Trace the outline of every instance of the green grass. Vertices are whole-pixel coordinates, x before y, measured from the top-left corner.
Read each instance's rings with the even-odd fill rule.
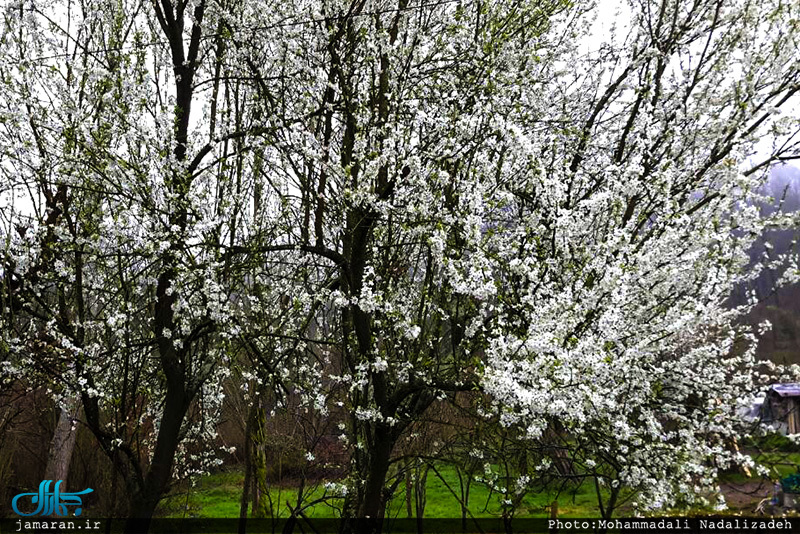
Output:
[[[599,516],[594,490],[586,484],[580,488],[564,491],[559,495],[554,491],[530,492],[523,498],[515,513],[516,517],[549,517],[549,506],[558,497],[559,517],[590,517]],[[425,517],[453,518],[461,516],[460,487],[456,471],[451,468],[438,468],[444,482],[431,470],[427,476]],[[486,486],[473,482],[470,491],[468,507],[472,516],[479,518],[486,517],[499,517],[502,511],[502,501],[506,496],[488,490]],[[402,484],[389,506],[388,514],[394,517],[406,517],[405,490]]]
[[[169,517],[239,517],[239,505],[243,483],[243,474],[237,471],[228,471],[202,477],[198,480],[196,485],[174,493],[164,500],[161,505],[161,511]]]
[[[185,487],[167,497],[160,505],[160,513],[166,517],[179,518],[238,518],[240,511],[240,503],[244,479],[243,473],[237,469],[201,477],[193,487]],[[270,486],[268,499],[272,500],[274,509],[278,510],[277,517],[289,517],[288,501],[293,507],[297,504],[298,488]],[[333,511],[330,506],[320,505],[311,507],[303,513],[311,517],[331,517]],[[324,490],[320,487],[305,492],[309,501],[322,496]]]
[[[209,518],[234,518],[239,516],[240,502],[244,476],[240,470],[231,470],[201,477],[193,487],[185,487],[166,498],[160,506],[160,515],[168,517]],[[523,499],[516,511],[515,517],[549,517],[549,506],[557,497],[559,517],[599,517],[594,490],[588,483],[557,495],[556,491],[529,492]],[[460,489],[457,473],[453,468],[443,467],[438,469],[444,482],[431,469],[426,480],[426,503],[423,516],[433,518],[461,518]],[[503,496],[474,481],[471,486],[468,507],[473,517],[496,517],[501,514]],[[274,508],[278,513],[278,517],[288,517],[287,501],[294,506],[297,501],[297,487],[269,487]],[[405,491],[405,485],[400,483],[387,509],[387,517],[407,518]],[[305,510],[305,514],[310,517],[337,517],[341,499],[333,499],[327,503],[319,503]],[[308,501],[321,497],[325,493],[320,483],[307,489]],[[460,497],[455,498],[453,491]]]
[[[162,502],[159,514],[168,517],[211,518],[238,518],[244,477],[242,470],[230,470],[199,478],[193,487],[177,490]],[[587,482],[578,487],[568,486],[559,493],[553,489],[529,492],[521,501],[515,512],[515,517],[549,517],[551,502],[558,500],[558,517],[600,517],[593,485]],[[432,469],[428,473],[426,483],[426,502],[423,516],[431,518],[461,518],[460,485],[456,470],[448,466],[437,467],[441,480]],[[470,489],[468,517],[484,518],[497,517],[501,514],[503,496],[474,481]],[[778,479],[800,471],[800,453],[771,452],[754,455],[754,461],[771,467],[771,478]],[[277,486],[273,484],[268,487],[276,517],[288,517],[290,512],[287,502],[296,507],[298,488],[290,485]],[[303,509],[306,516],[313,517],[338,517],[343,499],[336,498]],[[400,482],[387,508],[387,517],[407,518],[405,483]],[[749,478],[739,471],[722,474],[722,482],[743,484],[758,479],[757,475]],[[308,502],[323,497],[324,490],[321,482],[306,488],[304,501]],[[719,512],[695,507],[690,510],[681,510],[680,515]],[[626,510],[618,510],[621,515]]]
[[[770,468],[770,476],[777,474],[781,478],[800,471],[800,453],[774,452],[764,453],[753,456],[754,461]]]

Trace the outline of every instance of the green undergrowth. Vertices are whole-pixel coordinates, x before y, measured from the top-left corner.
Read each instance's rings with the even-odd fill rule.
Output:
[[[162,517],[186,518],[237,518],[239,514],[244,475],[242,469],[232,469],[197,478],[192,486],[185,484],[162,501],[159,512]],[[600,517],[594,487],[587,482],[579,486],[566,486],[559,492],[553,489],[532,490],[525,495],[514,512],[514,517],[550,517],[550,504],[557,500],[559,517]],[[457,472],[453,467],[442,466],[437,468],[441,479],[432,470],[428,473],[425,489],[424,518],[461,518],[460,487]],[[502,513],[502,502],[507,496],[489,490],[486,486],[473,481],[470,491],[467,517],[484,518],[499,517]],[[770,478],[779,479],[800,471],[800,453],[775,452],[753,455],[756,462],[770,467]],[[297,506],[298,486],[290,484],[270,484],[266,502],[270,502],[274,517],[289,517],[291,507]],[[342,498],[331,498],[303,509],[303,513],[308,517],[339,517]],[[387,509],[387,518],[409,518],[404,484],[400,482]],[[747,477],[741,470],[723,474],[720,481],[730,484],[745,484],[761,479],[758,475]],[[305,502],[313,501],[324,496],[323,480],[304,488]],[[690,510],[671,511],[680,515],[722,513],[712,508],[695,507]],[[411,497],[411,517],[415,517],[415,495]],[[630,511],[629,504],[617,512],[623,515]]]
[[[235,518],[239,516],[241,495],[244,479],[243,471],[236,469],[200,477],[191,486],[187,484],[164,499],[161,504],[158,514],[164,517],[183,518]],[[558,517],[599,517],[596,498],[593,487],[587,483],[577,487],[566,488],[559,492],[555,490],[530,491],[523,499],[515,511],[515,517],[549,517],[551,502],[558,500]],[[438,469],[444,481],[430,471],[426,482],[424,517],[433,518],[461,518],[460,489],[457,473],[454,468],[442,467]],[[507,497],[473,481],[470,491],[467,517],[485,518],[498,517],[502,512],[502,501]],[[298,487],[289,485],[271,485],[269,495],[277,517],[289,516],[289,506],[297,506]],[[303,513],[309,517],[338,517],[342,501],[339,497],[306,508]],[[387,510],[387,516],[395,518],[407,518],[408,514],[405,485],[401,483],[395,493]],[[308,502],[324,496],[323,482],[305,488]],[[414,498],[412,498],[412,517],[415,516]]]

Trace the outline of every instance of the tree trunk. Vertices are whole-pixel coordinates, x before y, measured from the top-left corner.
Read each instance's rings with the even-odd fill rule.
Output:
[[[410,464],[410,460],[406,458],[405,463],[406,470],[405,475],[405,492],[406,510],[407,518],[409,519],[413,518],[412,497],[413,492],[412,479]]]
[[[418,465],[416,469],[415,492],[416,526],[418,534],[424,534],[424,529],[423,520],[427,497],[426,493],[427,487],[427,477],[429,469],[427,464]]]
[[[363,501],[359,513],[359,517],[379,520],[383,518],[385,503],[385,494],[384,490],[386,477],[389,468],[392,449],[394,444],[387,429],[378,426],[375,431],[375,439],[374,446],[369,459],[367,475]]]
[[[73,396],[65,399],[65,404],[61,406],[57,424],[51,441],[45,470],[44,479],[56,481],[63,480],[66,486],[72,454],[74,449],[77,435],[77,428],[75,424],[80,408],[80,397]]]
[[[180,440],[180,431],[188,406],[187,398],[181,386],[170,386],[167,393],[164,411],[161,421],[152,462],[146,476],[143,488],[131,496],[130,515],[125,527],[125,534],[147,534],[151,519],[162,497],[168,488],[175,454]]]
[[[251,409],[251,417],[249,433],[247,437],[249,448],[249,459],[251,474],[251,486],[253,493],[251,513],[253,517],[263,518],[272,516],[272,511],[265,498],[267,494],[267,467],[265,446],[266,442],[266,410],[263,404],[263,396],[259,393]]]
[[[251,441],[249,438],[252,431],[253,407],[251,406],[247,419],[245,427],[244,440],[244,451],[245,473],[240,503],[239,526],[239,533],[244,534],[246,530],[246,523],[248,507],[249,494],[251,490],[252,480]]]
[[[461,515],[461,520],[462,530],[465,531],[467,530],[467,518],[469,503],[472,477],[470,471],[465,478],[466,478],[464,491],[462,492]]]
[[[390,463],[391,455],[395,441],[390,429],[378,423],[374,423],[378,426],[374,429],[372,445],[365,463],[358,471],[366,478],[366,482],[361,490],[357,492],[356,500],[353,504],[353,509],[348,505],[345,509],[356,510],[355,517],[351,515],[352,511],[348,512],[340,530],[344,534],[379,534],[382,530],[382,520],[384,515],[387,497],[385,489],[385,483]]]

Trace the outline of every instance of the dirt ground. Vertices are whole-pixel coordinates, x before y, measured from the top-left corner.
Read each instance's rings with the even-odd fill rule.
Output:
[[[746,482],[725,482],[719,485],[728,504],[728,512],[739,513],[745,515],[768,515],[791,516],[798,515],[798,510],[796,509],[775,506],[769,503],[773,493],[773,485],[767,480],[751,480]]]
[[[767,480],[757,481],[753,480],[744,482],[725,482],[720,485],[730,511],[735,512],[739,512],[746,515],[757,514],[757,510],[760,503],[765,499],[770,499],[773,494],[773,485]],[[768,516],[771,509],[768,501],[764,503],[764,511]]]

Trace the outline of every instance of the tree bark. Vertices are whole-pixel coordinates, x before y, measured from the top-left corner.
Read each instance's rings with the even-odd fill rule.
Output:
[[[180,429],[188,407],[188,400],[182,387],[175,387],[171,386],[167,393],[165,407],[158,434],[153,458],[142,488],[131,497],[130,518],[126,523],[125,534],[142,534],[148,531],[151,519],[159,502],[168,488],[175,454],[180,440]]]
[[[239,533],[244,534],[246,530],[246,524],[249,496],[251,490],[252,480],[251,443],[249,437],[252,431],[253,408],[251,405],[250,412],[247,418],[244,437],[244,460],[245,474],[240,503],[239,526]]]
[[[363,500],[359,512],[359,517],[363,523],[362,527],[371,533],[380,533],[382,529],[382,521],[384,516],[387,497],[385,490],[385,483],[390,463],[394,440],[389,429],[378,423],[374,433],[374,442],[368,462],[368,473],[366,473],[366,481]]]
[[[65,399],[65,404],[60,409],[58,420],[50,445],[47,462],[43,479],[56,481],[63,480],[66,486],[73,451],[76,443],[77,429],[75,422],[80,409],[80,397],[74,396]]]

